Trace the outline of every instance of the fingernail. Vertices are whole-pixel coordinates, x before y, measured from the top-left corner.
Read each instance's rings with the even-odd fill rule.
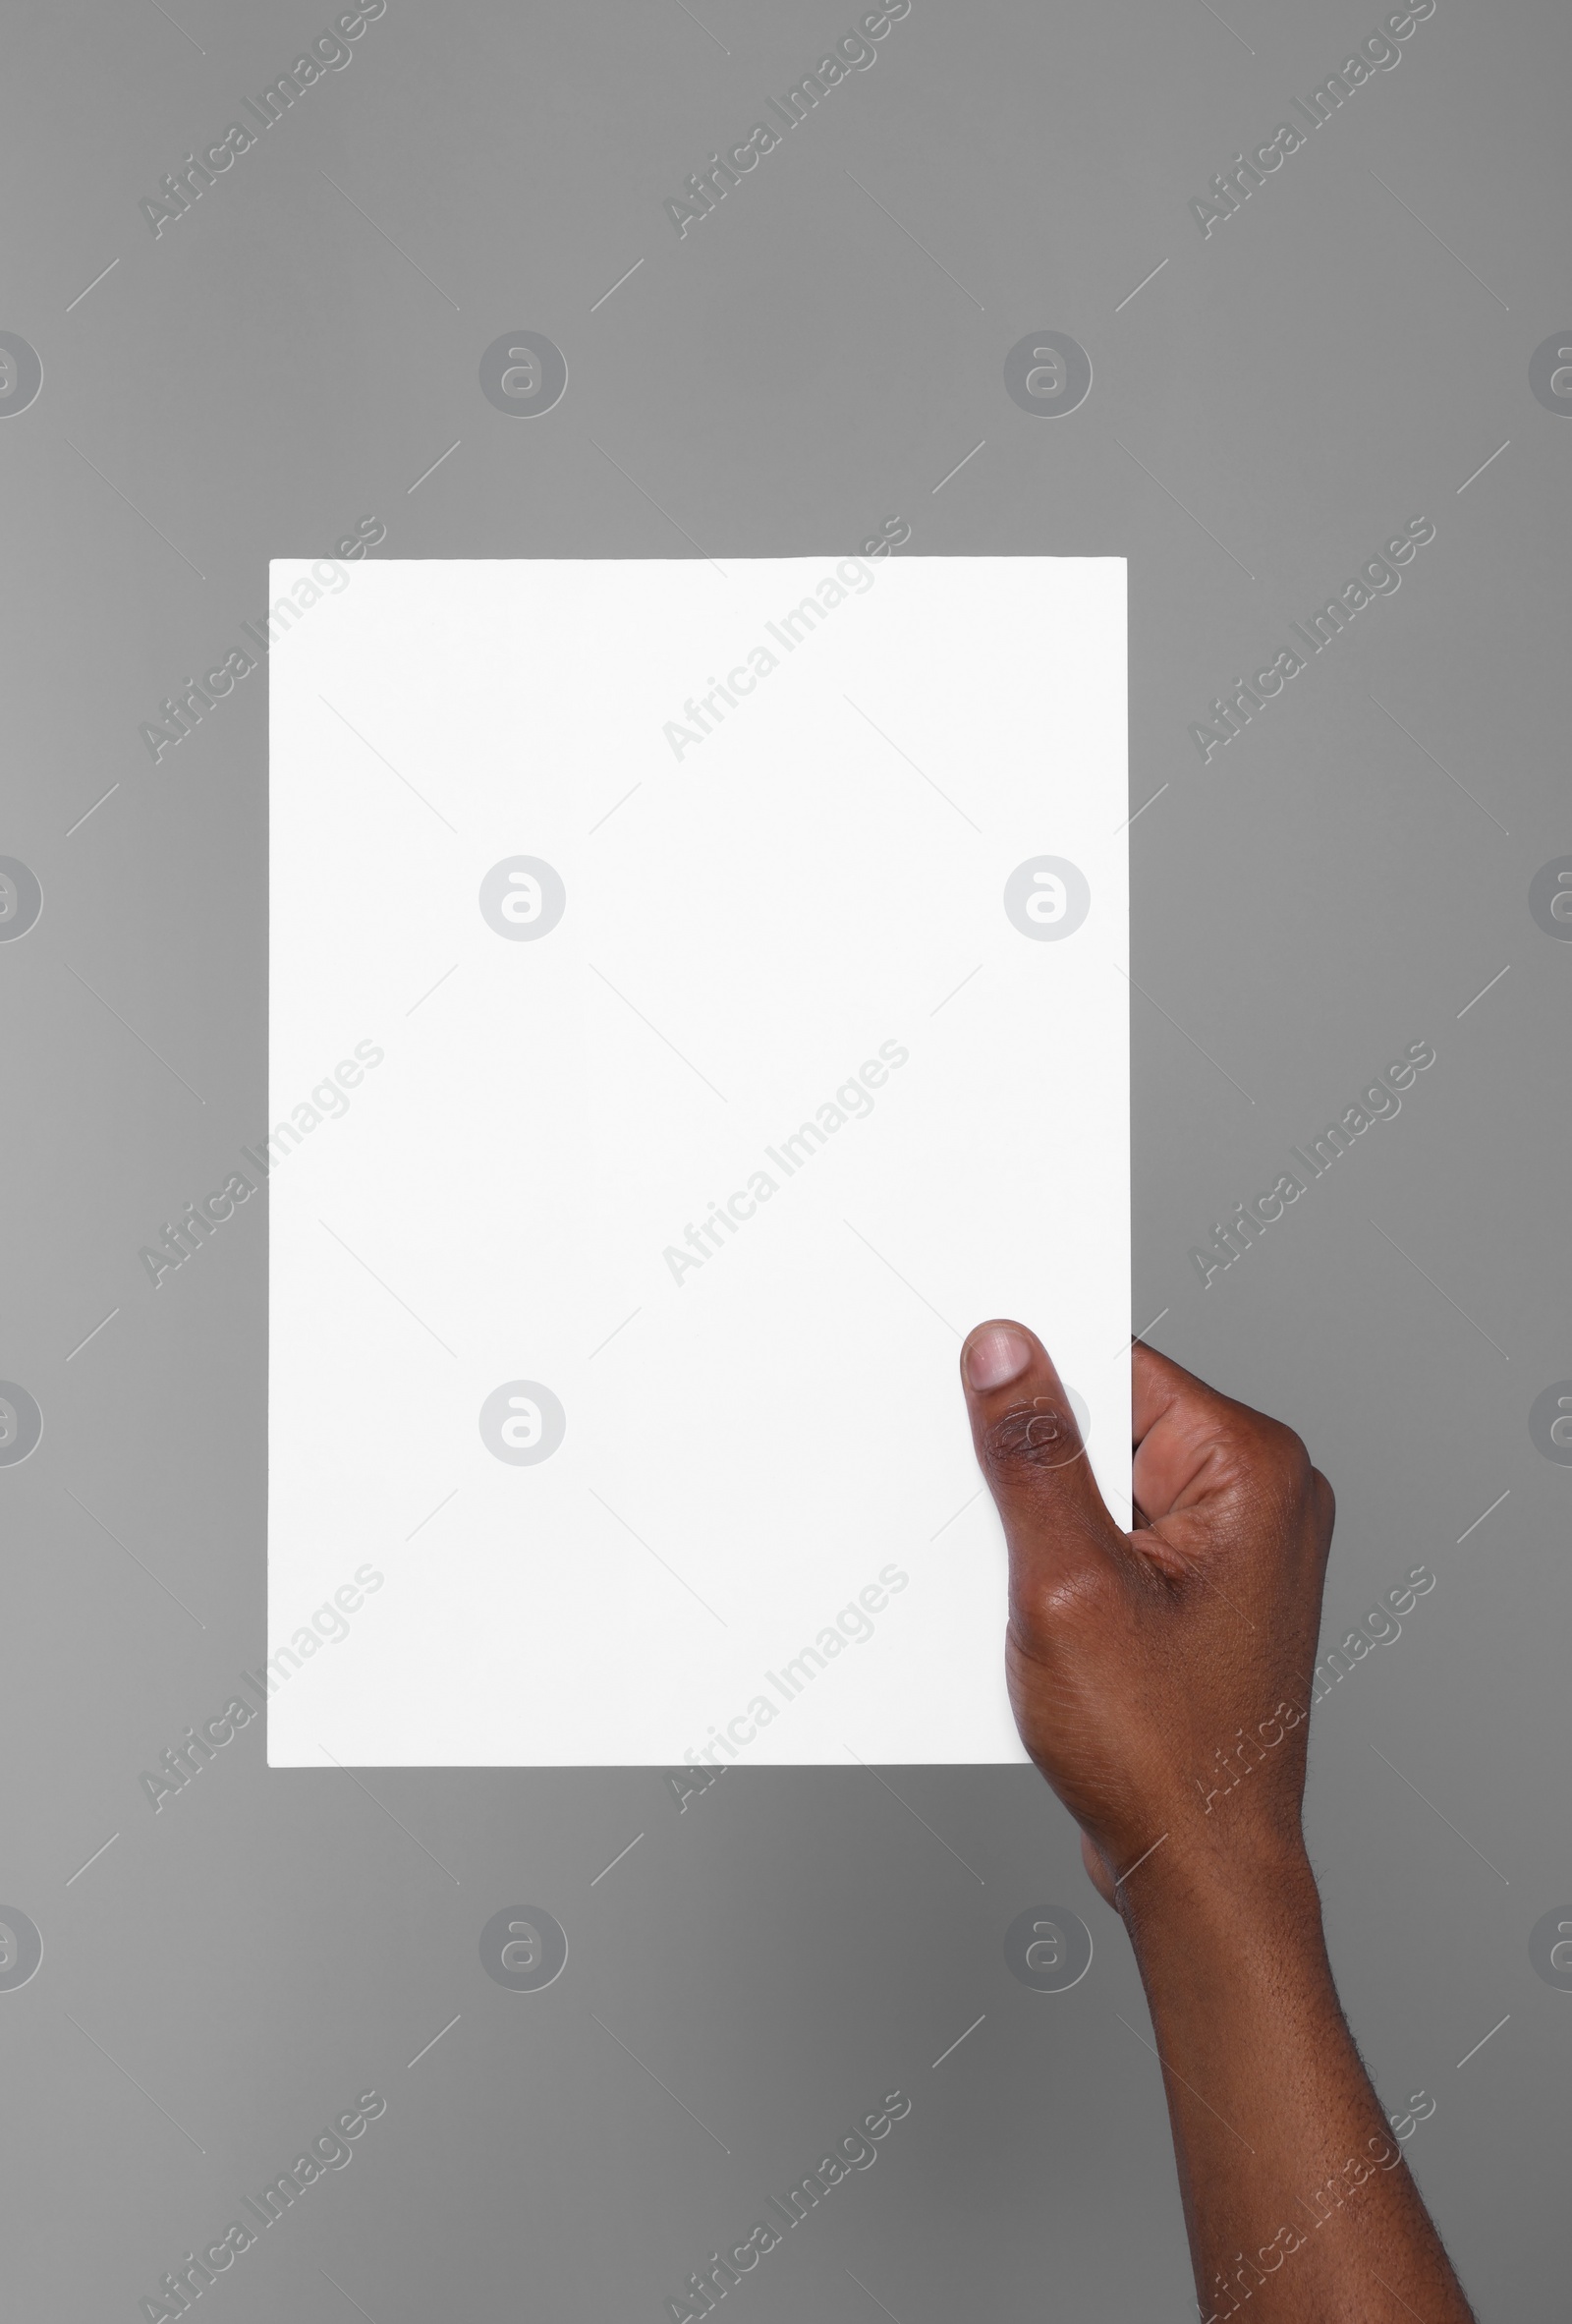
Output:
[[[1006,1329],[998,1329],[983,1333],[967,1349],[966,1370],[969,1385],[978,1391],[993,1390],[1016,1378],[1027,1369],[1032,1359],[1031,1345],[1019,1332]]]

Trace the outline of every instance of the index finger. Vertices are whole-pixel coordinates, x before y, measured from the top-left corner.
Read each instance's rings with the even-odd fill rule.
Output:
[[[1265,1417],[1220,1392],[1139,1339],[1132,1346],[1133,1491],[1136,1503],[1152,1520],[1197,1503],[1231,1480],[1231,1456],[1254,1430],[1276,1428]]]

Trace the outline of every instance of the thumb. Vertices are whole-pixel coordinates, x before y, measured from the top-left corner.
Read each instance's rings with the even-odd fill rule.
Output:
[[[979,1464],[991,1490],[1004,1528],[1016,1579],[1022,1565],[1041,1571],[1083,1561],[1090,1552],[1121,1546],[1122,1538],[1100,1496],[1068,1396],[1050,1358],[1036,1335],[1016,1321],[994,1320],[976,1327],[962,1346],[961,1370]]]

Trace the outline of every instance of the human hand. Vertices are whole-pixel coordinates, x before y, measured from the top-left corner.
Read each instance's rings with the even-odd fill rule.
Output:
[[[978,1453],[1003,1521],[1010,1560],[1006,1670],[1017,1724],[1030,1754],[1081,1826],[1088,1873],[1127,1923],[1146,1989],[1170,2115],[1200,2311],[1207,2324],[1223,2324],[1254,2292],[1271,2324],[1312,2324],[1355,2314],[1373,2324],[1472,2324],[1470,2309],[1355,2048],[1336,1997],[1301,1825],[1307,1730],[1322,1586],[1334,1516],[1333,1494],[1291,1430],[1217,1392],[1141,1343],[1132,1348],[1135,1530],[1122,1532],[1102,1502],[1062,1386],[1040,1342],[1021,1326],[995,1320],[969,1334],[960,1359]]]
[[[1142,1893],[1202,1884],[1219,1892],[1299,1862],[1307,1730],[1322,1585],[1334,1515],[1333,1493],[1290,1429],[1217,1392],[1141,1342],[1132,1347],[1135,1531],[1123,1532],[1104,1506],[1055,1368],[1035,1334],[1014,1322],[990,1321],[969,1334],[960,1359],[979,1461],[996,1501],[1009,1548],[1008,1683],[1018,1729],[1032,1757],[1082,1828],[1087,1869],[1106,1900],[1126,1909],[1130,1874],[1142,1865]]]

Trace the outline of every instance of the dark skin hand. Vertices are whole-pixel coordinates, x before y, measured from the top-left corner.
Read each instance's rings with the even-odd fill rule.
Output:
[[[960,1362],[979,1461],[998,1506],[1010,1553],[1007,1684],[1025,1748],[1078,1823],[1089,1876],[1125,1922],[1143,1975],[1163,2075],[1202,2319],[1221,2324],[1247,2299],[1271,2324],[1474,2324],[1471,2311],[1357,2053],[1334,1989],[1302,1825],[1308,1715],[1334,1504],[1332,1491],[1289,1429],[1214,1390],[1140,1342],[1133,1349],[1136,1529],[1122,1532],[1103,1504],[1062,1386],[1042,1345],[1023,1325],[994,1320],[969,1334]]]

